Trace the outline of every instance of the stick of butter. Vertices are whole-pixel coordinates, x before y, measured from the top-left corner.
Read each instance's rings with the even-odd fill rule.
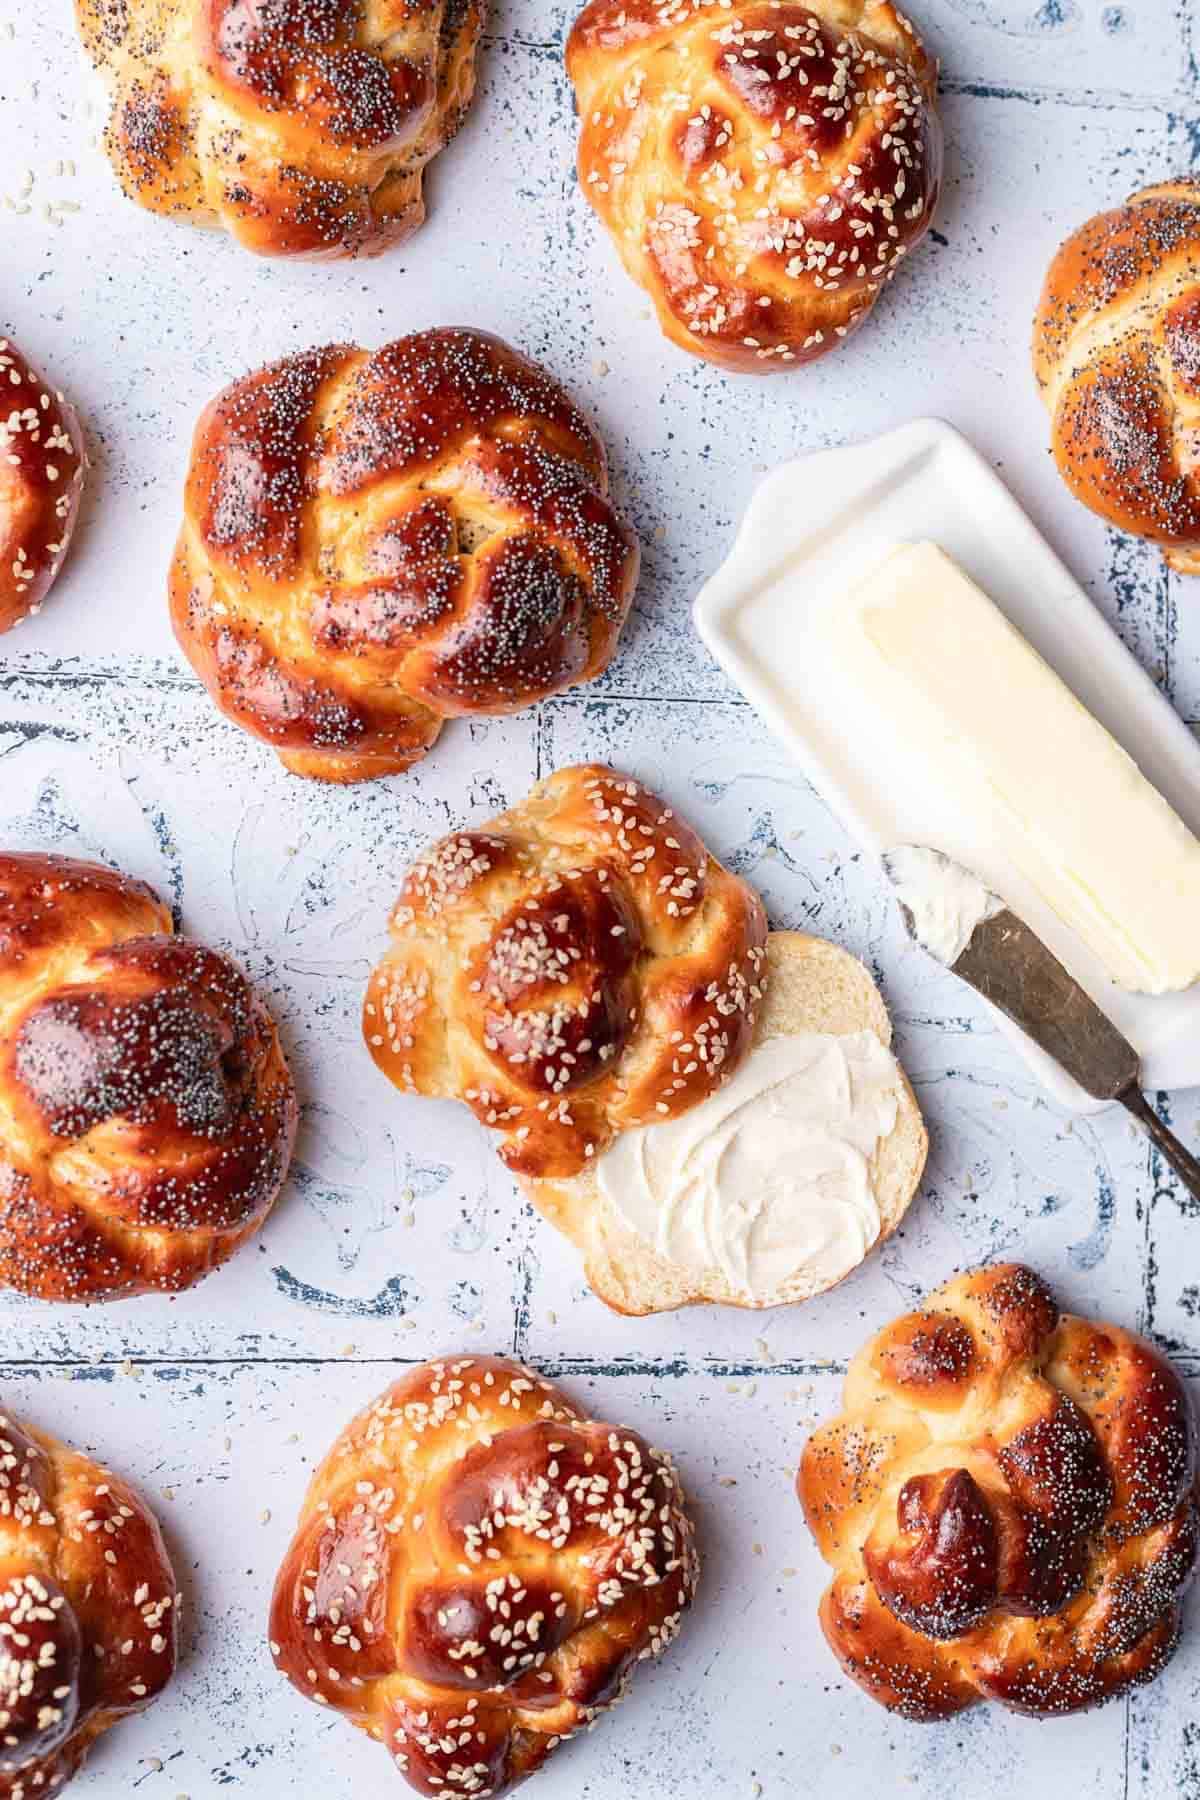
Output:
[[[1200,843],[1125,752],[979,588],[934,543],[899,546],[877,571],[835,607],[823,609],[818,630],[888,729],[917,746],[929,764],[931,777],[952,788],[955,803],[989,826],[999,849],[1098,958],[1116,984],[1154,995],[1186,988],[1200,977]]]

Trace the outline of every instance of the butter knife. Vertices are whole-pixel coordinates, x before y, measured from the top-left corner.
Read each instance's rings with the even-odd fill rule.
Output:
[[[1146,1131],[1194,1198],[1200,1201],[1200,1163],[1159,1118],[1141,1091],[1139,1055],[1036,934],[973,874],[938,851],[906,845],[884,856],[884,867],[895,888],[907,928],[912,938],[1004,1013],[1096,1099],[1120,1103]]]

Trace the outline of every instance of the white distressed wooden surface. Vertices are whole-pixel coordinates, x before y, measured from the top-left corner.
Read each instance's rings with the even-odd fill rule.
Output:
[[[1026,355],[1030,316],[1045,263],[1067,228],[1143,183],[1200,165],[1200,30],[1184,0],[913,0],[945,69],[948,183],[936,230],[852,345],[813,370],[767,382],[724,377],[665,347],[573,181],[573,108],[559,58],[567,11],[548,0],[501,0],[482,60],[482,92],[463,136],[432,168],[430,224],[407,248],[371,265],[316,270],[254,263],[228,243],[162,224],[120,200],[93,142],[101,113],[71,30],[68,6],[0,0],[0,190],[31,210],[0,209],[0,322],[86,412],[97,468],[76,552],[45,613],[0,643],[0,841],[105,857],[163,887],[194,934],[232,949],[274,1001],[302,1086],[306,1117],[295,1176],[261,1239],[199,1291],[85,1313],[3,1302],[3,1402],[112,1460],[157,1496],[189,1593],[188,1656],[170,1696],[107,1740],[74,1791],[84,1800],[147,1799],[334,1800],[403,1791],[378,1749],[294,1696],[273,1674],[261,1637],[267,1594],[308,1470],[343,1421],[406,1360],[462,1348],[514,1349],[678,1452],[697,1509],[708,1571],[694,1621],[661,1668],[643,1673],[630,1702],[536,1778],[539,1800],[705,1796],[865,1795],[1200,1797],[1200,1625],[1158,1685],[1090,1717],[1040,1726],[981,1709],[939,1729],[894,1721],[841,1680],[815,1625],[823,1574],[790,1491],[806,1428],[835,1406],[840,1366],[865,1335],[958,1265],[993,1254],[1026,1256],[1058,1283],[1065,1301],[1151,1330],[1193,1378],[1200,1374],[1200,1223],[1146,1144],[1113,1114],[1070,1126],[1040,1095],[965,993],[906,944],[871,872],[726,685],[688,628],[688,601],[724,549],[757,471],[786,456],[938,412],[979,444],[1189,720],[1200,720],[1200,591],[1072,505],[1053,472]],[[519,1202],[469,1119],[391,1092],[358,1046],[358,999],[402,865],[423,840],[514,801],[539,773],[579,757],[607,757],[666,790],[722,855],[761,887],[776,923],[823,930],[866,957],[883,982],[934,1138],[927,1180],[902,1234],[841,1290],[810,1307],[756,1318],[707,1310],[636,1323],[611,1316],[584,1290],[571,1252]],[[172,649],[163,590],[194,414],[223,382],[284,350],[338,337],[371,343],[435,322],[481,324],[545,360],[593,410],[612,450],[617,486],[647,545],[645,575],[621,655],[600,685],[514,720],[452,727],[420,771],[376,786],[327,791],[286,778],[270,754],[220,721]],[[1200,1132],[1200,1094],[1170,1107],[1185,1135]],[[42,203],[78,202],[57,226]]]

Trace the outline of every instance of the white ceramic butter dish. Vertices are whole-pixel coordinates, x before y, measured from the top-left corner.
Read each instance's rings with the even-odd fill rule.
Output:
[[[877,855],[899,844],[930,844],[974,871],[1027,920],[1137,1049],[1149,1090],[1200,1087],[1200,987],[1152,998],[1117,988],[1096,960],[969,815],[926,777],[916,780],[906,745],[882,739],[852,685],[824,660],[811,625],[814,609],[850,589],[898,543],[929,539],[940,545],[984,591],[1124,748],[1194,832],[1200,833],[1200,746],[989,466],[952,426],[927,418],[860,445],[810,455],[771,472],[754,494],[732,551],[695,600],[695,623],[714,655],[864,848]],[[1077,1111],[1097,1105],[1009,1021],[995,1014],[1056,1098]],[[1036,729],[1036,721],[1014,721],[1014,729]]]

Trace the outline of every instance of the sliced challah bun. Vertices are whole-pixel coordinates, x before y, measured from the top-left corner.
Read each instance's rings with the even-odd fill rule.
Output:
[[[722,867],[674,809],[630,776],[598,764],[564,768],[538,783],[524,801],[480,827],[455,832],[431,846],[408,870],[390,921],[391,946],[372,973],[364,1005],[364,1034],[375,1063],[402,1092],[460,1100],[498,1137],[498,1155],[515,1175],[538,1181],[576,1177],[625,1130],[686,1113],[742,1064],[753,1037],[768,930],[763,904],[745,882]]]
[[[597,1161],[569,1180],[521,1180],[522,1187],[539,1211],[581,1250],[588,1284],[612,1309],[631,1315],[643,1315],[707,1301],[758,1308],[808,1300],[841,1280],[898,1226],[918,1188],[928,1148],[927,1132],[910,1083],[895,1064],[895,1121],[869,1157],[870,1181],[880,1220],[872,1241],[840,1273],[801,1260],[785,1278],[767,1292],[747,1293],[716,1263],[701,1271],[663,1255],[650,1240],[623,1218],[602,1185]],[[890,1051],[892,1022],[871,975],[855,957],[828,941],[801,932],[775,931],[768,936],[763,996],[747,1067],[752,1068],[756,1050],[774,1040],[822,1033],[851,1043],[867,1033]]]
[[[675,810],[633,778],[599,764],[558,770],[505,814],[436,842],[408,871],[390,921],[391,945],[373,972],[364,1002],[363,1030],[372,1058],[402,1092],[460,1100],[497,1136],[499,1155],[540,1210],[582,1250],[589,1281],[613,1309],[639,1315],[708,1300],[759,1308],[809,1298],[847,1276],[904,1215],[922,1171],[927,1140],[913,1094],[890,1049],[890,1020],[870,976],[846,951],[801,933],[769,933],[763,904],[746,882],[723,867]]]

